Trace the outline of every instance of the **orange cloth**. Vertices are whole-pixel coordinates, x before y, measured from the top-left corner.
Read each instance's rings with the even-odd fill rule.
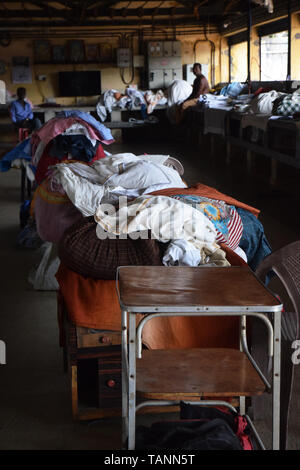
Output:
[[[86,278],[68,269],[62,262],[56,275],[60,288],[60,293],[65,303],[70,321],[77,325],[96,329],[121,331],[121,313],[116,288],[116,282],[108,280],[97,280],[90,278]],[[234,317],[162,317],[149,321],[145,326],[143,332],[143,343],[152,349],[199,347],[238,347],[238,332],[239,320]],[[232,265],[242,265],[247,264],[237,255],[225,245],[221,247],[227,252],[227,258]]]
[[[213,199],[221,200],[228,204],[250,211],[254,216],[258,217],[260,210],[239,201],[235,199],[220,192],[214,188],[200,183],[198,183],[185,189],[179,188],[164,189],[151,193],[151,195],[171,196],[178,194],[195,195]]]
[[[59,284],[61,294],[65,303],[68,313],[69,320],[76,325],[91,328],[109,330],[121,330],[121,311],[116,290],[116,281],[112,280],[97,280],[90,278],[86,278],[69,269],[61,262],[56,277]]]

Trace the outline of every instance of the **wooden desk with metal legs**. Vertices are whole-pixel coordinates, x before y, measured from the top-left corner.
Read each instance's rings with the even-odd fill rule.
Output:
[[[239,397],[240,414],[245,414],[245,397],[270,392],[273,397],[273,432],[272,449],[279,449],[280,395],[280,353],[281,315],[282,305],[258,279],[248,267],[143,267],[119,267],[117,275],[117,286],[122,313],[122,395],[123,443],[130,449],[135,449],[135,433],[136,413],[141,407],[149,406],[176,405],[180,400],[206,405],[221,405],[233,408],[223,397]],[[240,350],[227,348],[150,350],[142,351],[142,331],[145,324],[158,316],[214,316],[218,322],[222,319],[217,317],[240,316]],[[273,364],[271,385],[263,375],[249,352],[246,337],[246,318],[252,315],[264,322],[268,332],[268,352]],[[265,448],[248,415],[247,419],[260,446]],[[137,327],[136,318],[137,313],[144,315]],[[141,400],[137,406],[137,397]]]

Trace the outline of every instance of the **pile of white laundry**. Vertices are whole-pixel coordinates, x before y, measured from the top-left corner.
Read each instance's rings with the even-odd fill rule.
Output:
[[[142,91],[130,87],[127,87],[124,94],[115,89],[111,89],[104,92],[100,97],[96,109],[98,116],[103,123],[108,117],[108,113],[112,112],[113,108],[126,109],[130,109],[144,106],[145,108],[146,114],[151,114],[153,111],[156,105],[164,105],[168,102],[162,90],[158,90],[155,94],[152,90]]]
[[[81,162],[71,163],[61,163],[54,166],[55,170],[51,178],[51,184],[56,191],[60,185],[71,201],[80,211],[85,216],[91,216],[95,214],[98,206],[101,204],[112,204],[117,203],[120,196],[125,196],[129,198],[133,198],[156,191],[174,187],[185,188],[186,184],[182,180],[178,172],[171,167],[165,164],[170,157],[167,155],[143,155],[137,156],[131,153],[123,153],[110,156],[93,163],[89,166]]]
[[[211,256],[220,249],[216,241],[216,230],[212,222],[203,214],[191,206],[170,197],[150,195],[149,194],[162,189],[173,188],[186,188],[186,184],[182,180],[180,174],[166,163],[170,160],[169,155],[143,155],[137,156],[130,153],[124,153],[110,156],[96,162],[89,166],[83,163],[62,163],[55,165],[55,169],[51,177],[51,183],[54,189],[66,193],[70,200],[84,216],[93,216],[97,224],[96,232],[99,240],[112,235],[135,237],[151,231],[151,236],[157,240],[169,244],[162,261],[166,265],[184,265],[195,266],[212,262]],[[221,265],[228,265],[224,255],[222,259]]]

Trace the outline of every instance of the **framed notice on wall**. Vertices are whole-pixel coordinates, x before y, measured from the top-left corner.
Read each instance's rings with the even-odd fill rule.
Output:
[[[101,62],[105,62],[109,63],[113,61],[113,49],[111,44],[107,42],[108,43],[100,43],[100,58]]]
[[[51,46],[49,40],[45,40],[41,39],[43,40],[36,40],[34,44],[35,60],[36,63],[47,63],[51,62],[52,57],[51,56]]]
[[[69,42],[69,58],[71,63],[77,63],[84,62],[85,58],[84,44],[82,40],[73,40]]]
[[[52,48],[52,52],[53,62],[56,63],[65,63],[66,59],[65,48],[65,46],[61,45],[54,45]]]
[[[21,57],[13,57],[12,60],[12,83],[15,84],[21,84],[32,83],[32,73],[30,64],[29,57],[25,57],[19,56]]]
[[[99,60],[99,49],[98,44],[86,44],[85,49],[86,60],[89,62],[98,62]]]

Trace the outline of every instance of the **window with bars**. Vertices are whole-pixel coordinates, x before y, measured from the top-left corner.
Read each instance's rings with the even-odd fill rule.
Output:
[[[232,45],[230,48],[230,82],[245,82],[247,79],[247,42],[242,42]]]

